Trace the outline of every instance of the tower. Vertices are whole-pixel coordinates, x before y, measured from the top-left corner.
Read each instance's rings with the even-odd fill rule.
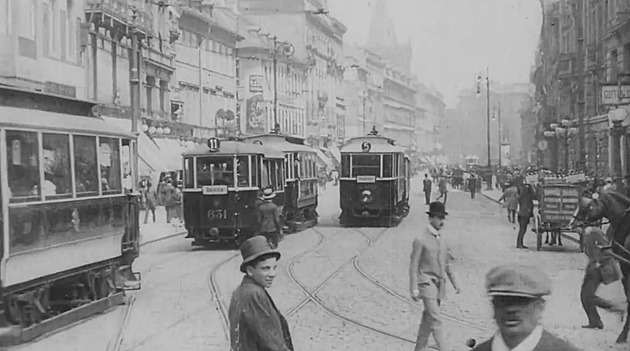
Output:
[[[412,51],[410,42],[402,44],[398,42],[395,31],[395,27],[387,5],[387,0],[376,0],[370,24],[368,41],[366,47],[392,63],[400,69],[406,72],[410,72],[411,68]]]

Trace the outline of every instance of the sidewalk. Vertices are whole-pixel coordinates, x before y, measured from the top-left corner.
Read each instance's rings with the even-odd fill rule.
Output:
[[[153,224],[151,214],[149,214],[148,223],[144,224],[145,210],[140,210],[140,245],[142,246],[154,242],[166,239],[171,237],[185,234],[186,230],[184,226],[177,227],[172,223],[177,223],[173,220],[171,224],[166,224],[166,212],[165,207],[159,206],[156,210],[156,222]]]
[[[504,193],[500,190],[495,189],[491,190],[486,190],[484,185],[480,193],[484,196],[491,200],[496,202],[500,199],[503,194]]]

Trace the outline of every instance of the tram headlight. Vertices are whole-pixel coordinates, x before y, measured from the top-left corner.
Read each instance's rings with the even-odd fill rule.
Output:
[[[372,192],[369,190],[363,190],[361,194],[361,201],[365,204],[372,202]]]

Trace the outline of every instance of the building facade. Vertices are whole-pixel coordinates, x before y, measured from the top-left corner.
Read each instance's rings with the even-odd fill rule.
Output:
[[[205,138],[235,135],[238,129],[236,117],[236,45],[238,37],[236,23],[236,16],[232,11],[213,7],[202,2],[194,6],[179,6],[180,17],[178,23],[181,38],[175,43],[176,59],[176,70],[171,87],[171,119],[195,126],[192,137]]]
[[[344,125],[345,99],[340,95],[343,78],[343,36],[347,29],[341,22],[319,10],[328,6],[325,0],[273,0],[267,1],[243,0],[238,2],[238,11],[259,27],[275,35],[279,41],[291,43],[294,49],[292,59],[303,63],[307,68],[304,80],[306,97],[306,123],[305,134],[311,145],[325,147],[328,143],[337,141],[340,137],[337,130],[337,125]],[[286,30],[287,26],[292,27],[291,31]]]
[[[306,101],[305,82],[308,67],[303,63],[286,54],[291,52],[293,45],[289,43],[279,43],[275,34],[265,32],[242,16],[239,20],[239,24],[243,25],[242,33],[244,40],[239,43],[238,51],[239,73],[239,96],[238,101],[241,108],[241,114],[240,127],[243,134],[255,134],[268,132],[276,128],[276,122],[281,133],[302,137],[306,137]],[[274,117],[274,99],[277,99],[277,121]],[[274,54],[276,63],[276,71],[274,75]]]

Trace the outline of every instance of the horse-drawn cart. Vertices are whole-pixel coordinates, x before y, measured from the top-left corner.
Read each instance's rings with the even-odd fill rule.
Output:
[[[581,188],[577,186],[564,183],[553,183],[549,182],[541,186],[539,197],[540,200],[538,213],[533,218],[534,224],[532,230],[537,234],[537,250],[540,250],[543,243],[542,238],[543,233],[547,234],[545,243],[553,245],[557,243],[562,246],[561,235],[564,232],[576,233],[579,237],[580,250],[583,251],[583,238],[582,233],[576,232],[569,227],[571,222],[580,202],[581,192]],[[551,233],[551,241],[548,240]]]

